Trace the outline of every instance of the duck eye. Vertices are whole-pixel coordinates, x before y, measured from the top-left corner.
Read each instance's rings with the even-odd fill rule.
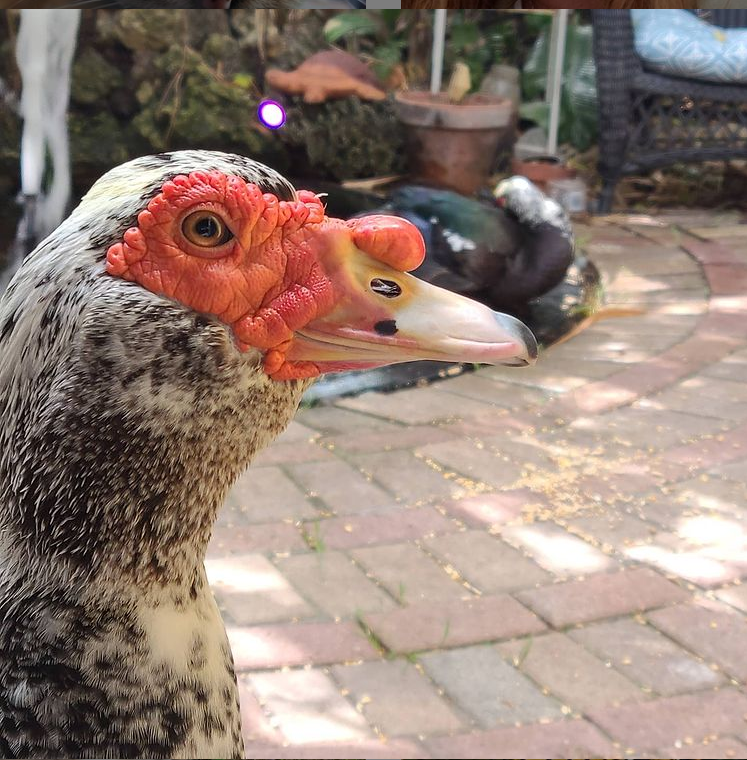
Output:
[[[373,292],[382,295],[387,298],[395,298],[401,295],[402,290],[399,284],[394,281],[376,278],[370,282],[370,286]]]
[[[217,214],[207,211],[197,211],[186,216],[182,224],[182,231],[186,239],[195,245],[205,248],[221,246],[233,238],[233,234]]]

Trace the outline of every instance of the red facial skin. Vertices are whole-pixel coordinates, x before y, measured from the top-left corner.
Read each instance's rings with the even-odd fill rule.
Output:
[[[422,236],[410,222],[392,217],[368,217],[347,222],[326,217],[320,199],[309,191],[299,191],[295,201],[281,201],[273,194],[262,194],[257,186],[217,171],[195,172],[169,180],[138,216],[138,225],[127,230],[122,241],[110,247],[107,253],[107,273],[139,284],[153,292],[173,299],[198,312],[213,315],[232,328],[239,349],[255,348],[264,352],[264,371],[276,381],[317,376],[321,371],[314,362],[285,360],[296,330],[329,313],[343,296],[333,274],[342,257],[355,255],[355,248],[403,272],[420,265],[425,251]],[[182,222],[190,213],[205,209],[219,215],[234,236],[227,243],[206,249],[189,241],[182,232]]]

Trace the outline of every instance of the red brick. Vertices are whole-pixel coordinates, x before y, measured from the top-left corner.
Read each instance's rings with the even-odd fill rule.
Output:
[[[623,618],[612,621],[606,621],[570,631],[570,637],[583,645],[601,659],[611,662],[618,670],[650,691],[663,696],[670,696],[714,687],[724,682],[725,678],[650,626],[631,618]]]
[[[316,511],[306,498],[304,494],[279,467],[252,467],[247,470],[234,485],[223,508],[224,520],[247,523],[263,523],[275,521],[285,518],[293,520],[317,515]]]
[[[745,458],[747,451],[747,424],[742,423],[731,430],[718,435],[711,439],[690,443],[670,449],[662,453],[662,459],[666,461],[696,467],[700,469],[708,468]]]
[[[424,506],[409,508],[396,508],[380,511],[374,514],[354,515],[325,519],[305,524],[305,530],[312,537],[321,539],[324,547],[330,549],[345,549],[406,541],[457,530],[458,526],[431,507]]]
[[[322,440],[325,444],[332,445],[337,449],[353,452],[385,451],[409,448],[445,441],[455,437],[449,426],[420,425],[403,427],[394,434],[390,431],[379,431],[365,432],[357,431],[328,437]]]
[[[334,678],[350,695],[368,721],[387,736],[417,735],[429,733],[438,734],[463,729],[465,723],[440,695],[432,682],[409,661],[402,659],[397,659],[350,665],[334,666],[331,670]]]
[[[657,752],[656,757],[669,758],[673,760],[722,760],[732,758],[747,758],[747,745],[733,738],[725,738],[721,739],[706,739],[701,742],[685,743],[678,742],[678,746],[670,746]]]
[[[720,465],[709,472],[719,477],[741,483],[747,483],[747,458],[738,460],[726,464]],[[747,384],[747,377],[745,381]]]
[[[540,405],[546,402],[550,394],[547,390],[520,383],[511,382],[516,375],[515,371],[499,367],[485,367],[476,372],[469,372],[447,380],[433,387],[440,392],[444,392],[466,401],[472,399],[482,402],[488,402],[504,408],[519,408]],[[531,376],[534,368],[527,368],[523,374]]]
[[[333,459],[333,455],[329,450],[317,443],[295,442],[291,443],[277,443],[261,451],[253,461],[253,465],[258,467],[291,463],[316,462]]]
[[[747,295],[743,294],[731,294],[733,295],[718,296],[711,299],[709,303],[710,311],[722,313],[729,313],[744,314],[747,310]],[[747,262],[747,250],[744,254],[746,264]]]
[[[297,745],[318,742],[354,742],[373,738],[373,732],[363,717],[340,692],[339,687],[324,670],[313,668],[297,668],[271,672],[258,672],[247,674],[246,678],[261,703],[272,716],[274,723],[285,740]]]
[[[658,477],[649,471],[647,465],[639,465],[635,468],[621,464],[618,468],[629,472],[619,472],[617,467],[603,474],[582,477],[574,484],[578,492],[592,496],[595,501],[609,502],[620,499],[630,501],[624,497],[642,494],[651,490],[666,480],[662,477]],[[633,470],[640,469],[639,473]]]
[[[625,555],[638,561],[658,568],[667,575],[674,576],[704,588],[713,588],[736,580],[747,571],[747,566],[737,561],[725,561],[727,555],[735,550],[726,548],[719,540],[704,546],[694,545],[674,533],[661,532],[656,534],[654,539],[646,543],[629,547],[624,550]],[[647,513],[649,507],[654,505],[645,505]],[[687,518],[681,521],[687,523]],[[712,522],[706,518],[706,523]]]
[[[700,469],[696,465],[668,460],[658,455],[654,455],[649,459],[648,466],[650,473],[662,483],[674,483],[692,478],[695,473]]]
[[[622,444],[629,453],[631,448],[640,449],[646,452],[646,460],[650,459],[650,448],[663,449],[681,445],[683,441],[711,434],[721,433],[729,427],[726,423],[693,414],[650,408],[625,408],[602,415],[588,418],[580,418],[559,433],[561,437],[573,432],[576,437],[570,439],[578,445],[588,445],[589,435],[595,434]],[[587,438],[580,437],[583,433]]]
[[[544,624],[531,612],[506,594],[471,598],[466,600],[452,600],[440,603],[427,602],[392,611],[365,615],[362,619],[388,649],[399,653],[445,647],[461,646],[537,633],[545,629]]]
[[[614,616],[634,613],[680,601],[688,596],[687,592],[650,569],[638,568],[610,574],[597,574],[582,580],[569,581],[518,593],[517,597],[555,627],[562,628],[570,625]]]
[[[287,557],[277,561],[278,566],[284,575],[305,597],[331,617],[351,617],[360,612],[376,612],[396,607],[394,600],[382,589],[376,586],[352,560],[343,554],[335,551],[324,551]]]
[[[740,382],[733,382],[700,375],[696,375],[650,399],[641,400],[640,405],[656,406],[690,413],[694,412],[705,416],[716,417],[728,422],[747,419],[747,388]]]
[[[732,265],[738,263],[738,259],[730,249],[726,246],[717,242],[709,241],[701,241],[689,236],[683,236],[681,244],[683,248],[696,258],[702,265]]]
[[[639,687],[601,661],[563,634],[552,633],[536,637],[527,642],[521,641],[509,642],[498,646],[501,653],[519,663],[520,669],[564,703],[582,713],[602,705],[644,700],[646,696]]]
[[[747,584],[735,586],[731,586],[723,589],[716,593],[717,597],[733,607],[747,614]]]
[[[500,397],[494,405],[490,400],[479,401],[442,392],[434,386],[422,388],[411,388],[388,394],[369,392],[353,398],[346,398],[336,402],[339,406],[410,424],[427,424],[440,420],[459,420],[467,416],[484,414],[499,405]]]
[[[662,246],[673,247],[679,247],[683,245],[683,240],[691,238],[686,238],[683,232],[672,224],[664,226],[661,222],[659,226],[651,225],[642,226],[636,225],[635,228],[639,235],[646,239],[654,241]]]
[[[358,626],[351,622],[335,623],[308,623],[271,625],[248,627],[227,627],[235,664],[238,670],[278,669],[283,667],[313,664],[327,664],[377,658],[379,654],[361,632]]]
[[[532,523],[534,524],[510,526],[502,529],[501,536],[509,543],[519,546],[531,556],[538,565],[559,576],[573,576],[587,575],[612,569],[617,565],[614,560],[590,544],[551,522]]]
[[[737,382],[747,383],[747,350],[742,350],[730,354],[720,361],[711,365],[703,370],[702,374],[711,377],[729,380]]]
[[[669,486],[667,490],[667,499],[672,505],[670,512],[663,510],[660,516],[656,516],[656,510],[650,512],[665,528],[682,532],[686,537],[693,532],[694,524],[686,525],[690,518],[702,515],[709,517],[717,515],[722,519],[742,520],[744,516],[744,506],[747,501],[747,484],[727,479],[709,477],[692,479]],[[660,499],[644,508],[647,513],[656,504],[666,505],[666,500]],[[705,536],[699,537],[696,543],[707,544],[709,539]],[[724,532],[712,533],[712,541]],[[741,472],[747,475],[747,469]]]
[[[237,678],[241,710],[242,733],[246,742],[266,742],[272,744],[279,744],[283,741],[283,737],[271,723],[270,719],[260,704],[245,674],[240,674]]]
[[[672,384],[688,374],[688,368],[682,364],[676,362],[662,354],[644,364],[636,365],[608,378],[607,382],[631,393],[638,397],[656,392]]]
[[[475,417],[468,417],[461,421],[449,424],[446,428],[451,432],[469,437],[482,437],[494,435],[498,432],[530,432],[541,426],[544,420],[541,411],[544,407],[528,411],[517,412],[504,409],[495,409]]]
[[[305,425],[327,435],[332,434],[344,434],[350,432],[367,432],[373,430],[382,430],[399,431],[401,427],[378,416],[360,413],[337,406],[329,405],[319,405],[311,408],[300,409],[296,416],[296,420],[300,420]]]
[[[445,509],[471,527],[487,527],[521,521],[523,512],[532,512],[549,507],[549,503],[544,495],[527,489],[509,490],[482,494],[444,503]]]
[[[705,324],[702,333],[687,338],[661,353],[652,360],[632,366],[601,381],[589,384],[566,395],[562,401],[571,408],[575,406],[580,412],[599,414],[629,404],[643,396],[663,389],[703,367],[722,358],[734,349],[734,342],[726,336],[713,333],[712,327],[716,325],[716,318]]]
[[[423,601],[458,599],[471,594],[459,580],[454,578],[438,563],[413,543],[401,543],[355,549],[351,553],[356,562],[366,568],[370,576],[374,576],[388,590],[390,594],[404,604],[416,604]]]
[[[714,602],[705,601],[699,604],[684,604],[669,609],[656,611],[648,615],[648,619],[658,628],[669,636],[708,661],[716,663],[731,676],[743,681],[747,680],[747,621],[744,616],[728,607]]]
[[[618,385],[615,381],[617,375],[613,375],[608,379],[591,383],[578,390],[565,395],[557,406],[561,410],[565,409],[568,416],[575,416],[579,414],[599,414],[631,403],[637,399],[640,394]]]
[[[434,757],[443,758],[542,758],[601,757],[609,758],[620,757],[619,752],[599,730],[585,720],[570,720],[544,724],[537,724],[492,730],[430,740],[425,743]]]
[[[711,292],[714,295],[742,294],[747,290],[747,267],[735,265],[715,265],[706,268],[706,274]]]
[[[702,277],[698,272],[671,272],[664,274],[648,276],[624,272],[623,269],[610,273],[607,287],[610,292],[639,294],[656,293],[662,291],[683,290],[699,291],[704,285]]]
[[[379,487],[368,481],[362,473],[337,457],[333,457],[329,461],[300,464],[287,467],[286,470],[304,490],[307,496],[321,500],[325,506],[338,514],[348,514],[374,510],[393,505],[393,498]]]
[[[535,586],[549,581],[552,577],[534,562],[499,539],[479,530],[456,532],[425,540],[424,545],[428,551],[438,556],[452,567],[473,586],[483,593],[502,593]]]
[[[708,336],[726,343],[726,338],[732,338],[737,345],[745,342],[745,328],[744,313],[740,312],[732,313],[713,309],[700,320],[696,330],[696,335]]]
[[[365,454],[351,455],[351,460],[366,474],[372,476],[377,483],[393,494],[397,501],[412,503],[430,501],[440,498],[455,498],[466,494],[466,487],[454,478],[429,466],[426,462],[417,458],[409,451],[390,451]]]
[[[694,334],[662,354],[662,358],[672,359],[693,372],[723,358],[729,353],[734,350],[735,342],[732,338],[707,331],[700,333],[697,326]]]
[[[389,739],[383,737],[351,743],[312,743],[299,745],[246,742],[246,757],[258,760],[318,760],[323,757],[327,760],[349,760],[349,758],[366,758],[388,760],[392,758],[426,758],[430,755],[416,742],[404,739]]]
[[[208,578],[220,608],[228,620],[237,625],[250,625],[277,622],[293,618],[306,618],[314,616],[315,612],[265,556],[255,555],[238,555],[227,558],[207,560],[205,564]]]
[[[619,550],[636,542],[650,538],[657,531],[657,527],[638,518],[635,506],[614,510],[604,509],[597,511],[585,511],[578,516],[565,520],[564,524],[568,530],[587,540]]]
[[[286,523],[270,523],[251,525],[217,524],[213,530],[211,541],[208,548],[208,557],[222,557],[239,554],[256,553],[270,554],[303,551],[309,548],[300,533],[299,529],[294,525]]]
[[[730,688],[720,690],[660,699],[646,703],[590,710],[589,718],[626,748],[631,748],[637,752],[652,752],[659,748],[690,741],[699,741],[707,736],[715,734],[732,734],[744,730],[747,711],[747,696]]]
[[[510,460],[502,453],[482,447],[478,447],[468,440],[460,439],[437,444],[430,445],[418,450],[417,454],[427,460],[432,460],[449,472],[454,472],[471,480],[478,481],[493,487],[501,488],[509,486],[521,477],[522,465]]]

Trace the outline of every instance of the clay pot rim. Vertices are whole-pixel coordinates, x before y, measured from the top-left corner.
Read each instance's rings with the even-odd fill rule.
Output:
[[[495,129],[508,127],[513,111],[513,105],[510,99],[476,93],[467,97],[462,103],[455,104],[448,101],[446,93],[433,94],[423,90],[408,90],[395,93],[395,105],[399,118],[404,124],[412,126],[448,129]]]
[[[474,93],[465,97],[461,103],[451,103],[446,92],[441,92],[434,94],[426,90],[403,90],[395,93],[395,101],[426,107],[450,110],[475,109],[485,109],[490,110],[499,107],[512,107],[511,99],[479,93]]]
[[[577,175],[577,171],[569,167],[557,156],[540,155],[524,159],[519,159],[515,157],[511,160],[511,170],[513,174],[524,176],[536,184],[542,189],[546,188],[549,182],[560,179],[574,179]]]

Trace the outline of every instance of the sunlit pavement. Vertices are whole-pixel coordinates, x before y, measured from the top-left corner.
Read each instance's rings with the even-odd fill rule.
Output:
[[[698,212],[653,217],[612,217],[576,227],[580,243],[604,272],[609,303],[641,308],[642,315],[606,320],[541,356],[535,369],[485,369],[429,386],[386,395],[373,393],[302,411],[289,429],[257,462],[232,493],[213,536],[208,571],[231,634],[242,694],[248,757],[666,757],[670,758],[747,757],[747,582],[747,486],[747,216]]]

